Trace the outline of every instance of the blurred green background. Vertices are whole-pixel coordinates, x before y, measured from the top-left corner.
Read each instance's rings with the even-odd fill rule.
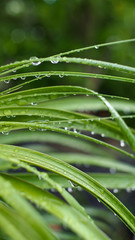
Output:
[[[43,57],[47,56],[72,49],[83,47],[95,44],[131,38],[134,38],[135,28],[135,4],[134,0],[122,1],[124,0],[94,0],[76,0],[72,1],[66,0],[5,0],[0,2],[0,52],[0,65],[15,61],[29,58],[32,56]],[[96,49],[81,53],[75,56],[81,56],[124,64],[134,66],[135,60],[135,55],[133,54],[135,45],[133,42],[128,44],[124,44]],[[82,85],[86,87],[91,87],[101,92],[126,96],[130,92],[130,97],[134,99],[134,92],[131,84],[117,83],[117,89],[115,83],[116,82],[98,80],[90,81],[89,79],[85,80],[76,79],[72,79],[62,80],[62,84],[67,84]],[[55,66],[51,64],[46,64],[44,67],[39,65],[39,69],[46,70],[44,69],[53,70],[51,69],[68,70],[93,71],[91,67],[69,65],[67,64]],[[46,85],[50,85],[61,84],[58,78],[53,78],[50,83],[50,79],[46,81]],[[99,69],[93,70],[99,73]],[[109,74],[113,72],[105,71]],[[127,86],[129,90],[127,93]]]
[[[134,38],[135,26],[135,4],[134,0],[122,1],[124,0],[94,0],[76,0],[72,1],[66,0],[5,0],[0,2],[0,44],[1,48],[0,55],[0,65],[18,60],[27,59],[32,56],[43,57],[47,56],[72,49],[83,47],[95,44],[131,38]],[[135,45],[133,42],[128,44],[124,44],[92,50],[76,55],[81,56],[124,64],[134,66],[135,60],[135,55],[133,54]],[[122,95],[127,96],[127,86],[130,91],[130,97],[134,99],[134,92],[131,84],[118,83],[116,88],[115,82],[96,80],[93,81],[80,79],[77,81],[71,78],[67,80],[63,80],[64,84],[84,85],[86,87],[92,87],[99,91],[106,93]],[[40,66],[39,69],[46,70],[44,69],[78,70],[83,71],[84,69],[89,72],[94,70],[92,68],[83,66],[64,65],[52,66],[52,63],[45,66]],[[46,84],[47,85],[61,84],[58,78],[53,78],[51,82],[47,79]],[[109,74],[113,72],[105,71]],[[95,71],[99,73],[99,69]]]

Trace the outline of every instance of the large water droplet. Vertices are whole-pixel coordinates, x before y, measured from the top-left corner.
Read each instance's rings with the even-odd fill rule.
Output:
[[[37,57],[33,56],[29,58],[31,59],[29,60],[33,60],[32,65],[36,66],[40,64],[41,63]]]

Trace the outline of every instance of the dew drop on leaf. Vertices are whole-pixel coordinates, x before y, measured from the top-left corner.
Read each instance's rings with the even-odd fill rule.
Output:
[[[126,190],[129,194],[131,192],[131,188],[127,188]]]
[[[73,188],[74,186],[74,185],[70,179],[69,182],[70,183]]]
[[[25,80],[26,77],[21,77],[22,80]]]
[[[125,146],[125,144],[124,140],[121,140],[120,142],[120,146],[123,147]]]
[[[37,104],[37,102],[32,102],[31,105],[36,106]]]
[[[111,170],[109,170],[111,174],[115,174],[116,173],[116,169],[112,168],[109,169]]]
[[[52,65],[53,64],[56,64],[60,61],[57,59],[53,60],[51,60]]]
[[[31,59],[29,60],[33,60],[32,65],[37,66],[40,64],[41,64],[41,63],[37,57],[33,56],[29,58]]]
[[[118,189],[114,188],[116,189],[113,189],[113,193],[118,193]]]
[[[68,192],[72,192],[73,191],[71,187],[68,187],[67,191],[68,189]]]
[[[4,81],[7,85],[10,81],[11,80],[4,80]]]
[[[41,179],[41,175],[39,173],[38,178],[40,181]]]
[[[63,78],[65,76],[61,74],[61,75],[58,76],[61,78]]]
[[[4,135],[8,135],[9,133],[10,132],[6,132],[2,131],[3,136]]]

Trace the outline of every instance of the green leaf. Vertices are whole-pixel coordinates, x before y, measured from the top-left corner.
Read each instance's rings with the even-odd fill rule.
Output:
[[[91,173],[87,172],[88,176],[89,175],[105,187],[109,189],[124,189],[130,192],[135,190],[135,183],[134,178],[135,180],[135,174],[116,173],[111,174],[109,173]],[[13,176],[15,176],[31,183],[44,189],[50,189],[50,187],[46,182],[42,181],[40,181],[38,177],[36,175],[28,173],[23,173],[19,174],[13,174]],[[48,173],[49,177],[54,181],[61,185],[62,187],[69,188],[76,188],[76,186],[71,185],[71,183],[65,178],[59,175],[52,173]],[[80,188],[79,189],[80,191]]]
[[[47,155],[34,151],[22,148],[6,145],[2,145],[1,143],[0,147],[1,153],[2,158],[7,159],[5,160],[13,161],[17,160],[29,163],[34,165],[54,172],[58,174],[67,178],[80,186],[97,198],[101,200],[104,204],[117,214],[117,215],[128,227],[132,232],[135,232],[135,219],[133,215],[131,213],[119,200],[106,189],[91,177],[70,165],[65,162]],[[5,151],[6,148],[6,153]]]
[[[32,230],[29,234],[31,235],[31,240],[35,235],[36,239],[40,239],[47,238],[50,240],[56,240],[57,238],[53,235],[49,229],[45,224],[42,218],[35,209],[22,198],[12,186],[10,183],[1,177],[0,178],[0,183],[2,187],[0,189],[0,196],[19,213],[19,214],[25,221],[27,218],[27,223],[32,227],[33,231],[32,233]],[[33,233],[33,237],[32,236]]]
[[[119,161],[116,161],[116,159],[107,157],[95,156],[90,156],[79,153],[80,154],[70,153],[52,153],[51,155],[59,159],[63,159],[65,162],[73,164],[82,164],[86,165],[85,164],[89,165],[102,167],[107,168],[116,169],[114,170],[119,171],[135,174],[135,167],[132,165],[127,164]]]
[[[20,191],[21,194],[36,204],[49,212],[59,218],[62,222],[66,224],[76,233],[84,239],[89,240],[89,237],[92,237],[93,240],[108,240],[109,238],[101,231],[97,228],[93,221],[82,214],[80,212],[69,206],[61,200],[60,200],[56,197],[50,193],[42,190],[33,185],[26,183],[26,182],[16,178],[12,177],[9,175],[5,174],[1,174],[4,178],[11,182],[16,190]]]

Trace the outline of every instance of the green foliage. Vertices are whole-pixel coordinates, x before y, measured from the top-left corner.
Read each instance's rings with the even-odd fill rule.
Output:
[[[127,189],[127,191],[131,191],[135,189],[135,167],[133,163],[135,156],[135,129],[127,122],[128,118],[134,120],[134,102],[122,96],[115,96],[99,93],[89,88],[84,88],[82,84],[77,86],[65,84],[60,84],[65,76],[68,84],[68,77],[76,77],[76,84],[78,79],[89,78],[98,78],[114,81],[117,87],[117,81],[123,81],[126,83],[134,84],[135,80],[134,78],[135,68],[114,63],[85,58],[71,57],[65,57],[65,55],[108,45],[129,43],[135,40],[131,40],[108,43],[75,50],[45,58],[38,58],[34,57],[27,60],[20,61],[5,65],[0,67],[0,82],[4,81],[8,83],[21,78],[22,82],[17,84],[11,84],[9,88],[0,93],[0,129],[1,133],[0,138],[0,151],[1,155],[0,164],[0,183],[1,187],[0,192],[1,199],[0,206],[0,224],[1,232],[6,234],[8,239],[46,239],[50,240],[57,239],[86,239],[101,240],[114,239],[115,236],[112,230],[115,226],[118,220],[112,221],[115,216],[109,215],[112,211],[127,227],[134,234],[135,232],[135,217],[127,207],[115,196],[119,189]],[[33,66],[37,68],[48,62],[50,62],[61,67],[60,63],[71,63],[108,69],[129,74],[128,77],[116,76],[119,74],[111,75],[74,71],[67,71],[63,70],[55,71],[41,71],[30,72],[27,67]],[[59,76],[60,85],[49,87],[43,87],[32,88],[31,83],[36,82],[45,83],[46,79],[54,76]],[[90,208],[88,208],[83,197],[86,191],[110,210],[96,208],[89,202]],[[98,168],[98,172],[90,171],[90,165]],[[117,170],[119,172],[111,175],[111,172]],[[102,116],[98,116],[99,109],[102,113]],[[111,168],[110,174],[106,171]],[[84,164],[86,169],[82,169]],[[114,190],[113,194],[110,190]],[[27,89],[22,90],[23,87]],[[79,190],[83,191],[81,194]]]

